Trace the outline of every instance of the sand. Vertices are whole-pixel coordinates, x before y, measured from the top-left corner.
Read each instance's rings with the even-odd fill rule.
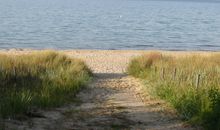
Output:
[[[146,87],[142,86],[141,81],[126,74],[125,72],[129,62],[129,60],[136,56],[143,54],[145,51],[113,51],[77,50],[71,50],[67,51],[61,51],[71,57],[79,58],[86,62],[86,64],[90,67],[94,74],[94,78],[89,85],[78,94],[75,100],[75,102],[62,107],[41,111],[39,109],[38,113],[43,117],[33,117],[23,121],[15,120],[6,120],[5,126],[7,130],[17,129],[18,130],[87,130],[116,129],[120,130],[122,129],[127,130],[131,129],[138,130],[177,130],[200,129],[198,128],[194,128],[180,120],[173,109],[172,109],[163,101],[151,97],[147,92]],[[15,50],[11,52],[6,51],[1,53],[23,54],[22,53],[28,54],[32,51],[26,51],[24,52]],[[168,54],[175,52],[162,52]],[[183,55],[180,51],[178,55]],[[205,55],[210,54],[205,51]]]

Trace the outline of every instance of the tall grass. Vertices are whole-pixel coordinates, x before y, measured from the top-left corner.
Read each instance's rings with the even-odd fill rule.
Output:
[[[26,114],[34,109],[38,108],[38,109],[58,106],[63,104],[71,100],[74,96],[81,86],[85,85],[90,78],[91,72],[83,62],[77,59],[72,59],[62,54],[57,53],[52,51],[43,51],[25,55],[0,55],[0,117],[5,118],[13,118],[21,114]]]
[[[189,122],[199,124],[204,126],[204,128],[220,130],[220,55],[216,54],[217,55],[206,56],[194,55],[183,57],[166,56],[156,52],[150,54],[144,55],[133,59],[130,63],[128,69],[128,73],[136,77],[144,79],[148,83],[150,87],[149,89],[153,95],[157,96],[169,102],[178,111],[182,118],[189,121]],[[201,75],[199,82],[198,81],[198,75]]]

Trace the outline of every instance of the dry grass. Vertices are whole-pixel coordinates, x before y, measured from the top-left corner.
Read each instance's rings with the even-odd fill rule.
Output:
[[[43,51],[39,52],[34,52],[29,54],[21,55],[17,55],[1,54],[0,57],[0,114],[1,117],[15,117],[19,114],[26,114],[34,108],[44,108],[58,106],[67,102],[80,88],[82,86],[90,79],[91,72],[83,62],[77,59],[71,59],[66,56],[62,54],[51,51]]]
[[[130,63],[128,69],[128,73],[132,75],[146,80],[149,85],[149,82],[151,87],[150,89],[153,94],[171,103],[177,110],[183,118],[190,121],[190,122],[200,124],[205,126],[205,128],[212,129],[220,129],[220,65],[220,53],[199,53],[180,55],[174,55],[170,53],[163,53],[155,52],[153,53],[149,53],[140,57],[134,58]],[[198,76],[200,80],[198,81]]]

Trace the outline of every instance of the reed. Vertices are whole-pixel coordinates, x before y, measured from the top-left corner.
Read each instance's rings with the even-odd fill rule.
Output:
[[[35,109],[39,109],[59,106],[71,100],[79,89],[87,83],[91,77],[91,72],[83,62],[77,59],[73,59],[59,53],[51,51],[42,51],[24,55],[0,55],[0,117],[5,118],[16,118],[17,115],[26,114]]]
[[[199,124],[205,126],[203,127],[209,129],[213,129],[220,130],[220,54],[214,54],[209,56],[193,55],[189,55],[184,57],[168,56],[162,54],[158,52],[153,53],[134,58],[130,63],[127,70],[129,74],[139,78],[143,79],[149,88],[150,93],[153,95],[163,99],[170,103],[179,113],[182,118],[194,124]]]

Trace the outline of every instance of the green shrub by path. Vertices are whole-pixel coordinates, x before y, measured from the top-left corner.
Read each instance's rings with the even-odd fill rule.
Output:
[[[91,72],[83,62],[77,59],[68,58],[67,56],[51,51],[42,51],[24,55],[0,55],[0,117],[7,118],[13,118],[17,115],[24,114],[29,112],[33,109],[38,108],[43,108],[54,107],[59,106],[71,100],[79,89],[86,84],[89,80],[91,76]]]
[[[195,124],[199,124],[203,126],[207,129],[220,130],[220,54],[214,54],[209,56],[191,55],[183,57],[166,56],[156,52],[154,53],[148,54],[135,58],[131,61],[127,70],[129,74],[139,78],[142,78],[152,85],[145,85],[149,87],[150,93],[163,99],[169,102],[180,114],[182,118],[190,122]]]

